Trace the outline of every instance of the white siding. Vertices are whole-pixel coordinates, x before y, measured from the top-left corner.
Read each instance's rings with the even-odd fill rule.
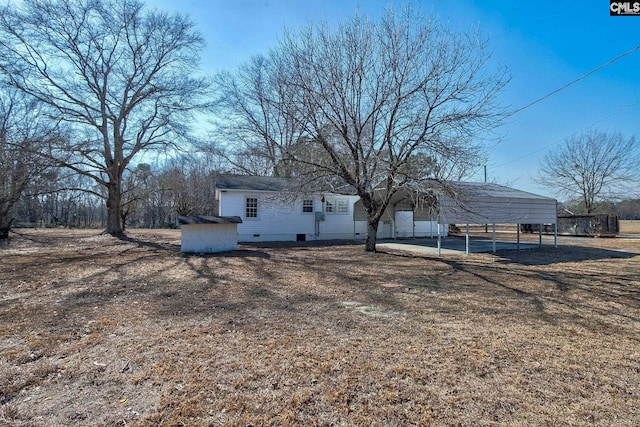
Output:
[[[438,225],[436,221],[421,221],[415,220],[415,227],[414,229],[415,233],[415,237],[438,237]],[[440,236],[444,237],[448,235],[448,224],[440,224]]]
[[[345,196],[339,195],[331,196],[337,199],[346,200],[348,205],[348,213],[324,213],[324,205],[321,201],[321,195],[302,196],[295,198],[273,192],[260,192],[237,190],[218,191],[219,199],[219,216],[241,216],[243,224],[238,224],[238,238],[240,242],[279,241],[294,241],[301,237],[306,240],[352,239],[354,235],[353,218],[353,205],[358,198],[354,196]],[[246,197],[254,197],[258,199],[258,211],[257,218],[247,218],[245,210]],[[313,199],[313,212],[303,212],[303,203],[305,199]],[[324,220],[316,221],[316,212],[322,212]]]
[[[395,211],[395,237],[399,238],[403,238],[414,237],[414,222],[413,211]]]
[[[415,227],[415,238],[426,237],[437,237],[438,233],[438,227],[436,221],[414,221]],[[354,225],[356,233],[355,238],[363,241],[366,237],[367,227],[367,221],[355,221],[355,225]],[[393,234],[389,229],[389,225],[386,230],[385,225],[383,221],[381,221],[378,227],[378,231],[376,236],[378,239],[389,238],[394,238]],[[444,237],[448,235],[448,224],[440,224],[440,235]],[[410,237],[408,236],[394,236],[397,237]]]
[[[378,239],[390,238],[425,237],[436,237],[438,233],[437,221],[431,221],[431,215],[429,211],[421,209],[416,209],[413,213],[410,209],[410,204],[402,202],[396,205],[395,214],[392,208],[388,208],[383,215],[379,223],[377,235]],[[354,219],[356,235],[356,239],[365,239],[366,235],[366,213],[362,203],[355,203]],[[448,232],[448,228],[447,224],[440,224],[440,236],[446,236]],[[412,222],[408,219],[412,216]],[[400,221],[397,220],[401,217]]]
[[[234,250],[236,250],[238,241],[237,224],[185,224],[181,226],[181,252],[192,253],[213,253]]]

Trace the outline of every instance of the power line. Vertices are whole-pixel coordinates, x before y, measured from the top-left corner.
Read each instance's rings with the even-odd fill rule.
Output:
[[[599,71],[623,58],[640,49],[640,45],[638,45],[628,51],[597,67],[585,74],[579,77],[557,89],[543,96],[508,114],[508,117],[512,116],[525,109],[530,107],[580,81]],[[559,139],[541,148],[537,149],[532,152],[518,158],[504,162],[496,166],[492,166],[495,168],[520,160],[545,149],[562,141],[564,139]],[[490,150],[493,150],[501,142],[497,142]],[[592,126],[602,120],[599,120],[584,128]],[[629,106],[636,104],[639,101],[636,101]]]
[[[517,158],[506,161],[497,165],[492,166],[494,169],[523,159],[527,158],[532,155],[547,149],[552,146],[564,141],[567,137],[563,137],[552,142],[535,150],[521,156]],[[613,112],[608,115],[585,126],[578,130],[577,132],[580,132],[593,127],[593,126],[614,116],[640,103],[640,99],[635,101]]]
[[[508,116],[514,115],[525,109],[530,107],[547,98],[555,94],[584,79],[608,66],[627,56],[636,51],[640,49],[640,44],[630,50],[607,62],[597,67],[585,74],[555,90],[537,99],[514,111],[509,114]]]

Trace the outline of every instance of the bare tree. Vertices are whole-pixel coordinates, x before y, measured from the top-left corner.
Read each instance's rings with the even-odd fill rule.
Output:
[[[209,84],[205,78],[194,77],[203,43],[191,20],[181,15],[170,15],[155,10],[147,11],[138,0],[26,0],[10,4],[0,9],[0,69],[15,87],[48,105],[55,111],[57,118],[72,125],[75,137],[68,144],[56,146],[51,152],[61,164],[94,180],[105,189],[107,212],[106,232],[116,236],[123,234],[122,213],[122,185],[124,171],[140,153],[173,148],[181,141],[187,141],[189,123],[193,112],[204,107]]]
[[[62,139],[57,124],[48,119],[40,103],[36,100],[22,93],[2,85],[0,89],[0,240],[7,239],[13,221],[16,207],[21,198],[30,186],[33,191],[33,183],[44,171],[52,166],[51,162],[45,157],[41,155],[53,141]]]
[[[272,58],[258,54],[239,67],[237,73],[221,72],[216,77],[216,88],[218,95],[217,105],[223,113],[218,125],[217,138],[222,139],[220,151],[238,172],[254,175],[289,176],[293,174],[292,165],[288,158],[288,152],[297,144],[302,133],[301,126],[292,106],[293,96],[290,89],[282,80],[277,78],[277,71]]]
[[[640,174],[640,154],[638,144],[634,137],[626,138],[619,132],[608,132],[595,130],[586,133],[573,135],[564,140],[564,144],[556,149],[551,151],[544,156],[536,181],[540,185],[552,188],[569,198],[579,196],[587,213],[593,212],[597,201],[603,198],[614,200],[627,195],[633,185],[638,183]]]
[[[283,159],[304,165],[304,175],[317,181],[325,178],[338,179],[354,188],[361,199],[367,214],[366,251],[375,251],[377,225],[395,193],[409,189],[412,193],[447,170],[456,171],[456,165],[480,163],[471,161],[478,153],[478,137],[493,128],[504,116],[496,101],[497,96],[508,80],[504,69],[488,65],[490,54],[477,31],[459,32],[450,29],[433,16],[425,16],[407,6],[401,13],[389,8],[379,21],[373,22],[359,14],[334,29],[326,23],[312,24],[298,31],[286,33],[270,54],[269,77],[261,81],[277,82],[277,87],[287,91],[277,101],[267,103],[292,125],[295,145],[274,136],[270,129],[263,130],[240,109],[236,119],[255,134],[264,134],[281,150]]]

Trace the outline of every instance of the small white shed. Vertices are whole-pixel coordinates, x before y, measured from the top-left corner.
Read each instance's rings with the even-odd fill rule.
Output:
[[[181,252],[186,253],[213,253],[236,250],[238,245],[238,239],[237,224],[242,223],[242,219],[237,216],[210,216],[198,215],[196,216],[181,216],[177,219],[181,227]]]

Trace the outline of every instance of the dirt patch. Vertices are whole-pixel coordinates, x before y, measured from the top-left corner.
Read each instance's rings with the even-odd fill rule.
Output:
[[[133,230],[125,241],[101,235],[96,231],[36,230],[14,235],[11,244],[0,246],[0,425],[35,426],[66,425],[90,426],[175,425],[470,425],[562,425],[637,426],[640,422],[640,241],[613,239],[574,239],[555,248],[476,255],[419,256],[401,252],[366,254],[358,245],[242,245],[238,251],[214,255],[184,255],[179,252],[179,231]]]

